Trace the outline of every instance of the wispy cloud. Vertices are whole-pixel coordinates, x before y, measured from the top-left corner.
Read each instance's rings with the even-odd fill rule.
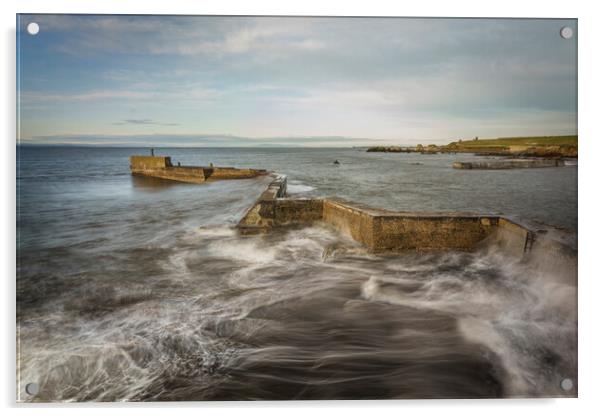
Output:
[[[160,122],[150,119],[126,119],[117,122],[111,123],[114,125],[145,125],[168,126],[177,126],[180,124],[176,123],[166,123]]]
[[[567,42],[557,34],[561,25],[577,25],[574,20],[468,19],[378,19],[175,16],[32,15],[21,19],[19,94],[21,137],[47,137],[75,132],[127,140],[125,136],[151,132],[180,134],[230,132],[247,141],[251,137],[291,137],[307,145],[299,136],[340,136],[380,138],[394,142],[443,142],[460,137],[490,137],[527,134],[567,134],[576,132],[576,39]],[[24,34],[26,23],[33,19],[41,25],[40,35],[33,37]]]
[[[202,88],[198,86],[190,89],[180,89],[172,91],[156,90],[151,89],[147,90],[123,90],[119,89],[107,90],[95,90],[72,94],[62,93],[48,93],[40,91],[24,91],[20,92],[19,97],[23,104],[47,102],[76,102],[120,99],[121,100],[136,100],[140,101],[153,100],[208,100],[213,99],[219,96],[220,92],[215,90]]]
[[[115,90],[102,90],[98,91],[91,91],[73,94],[51,93],[28,91],[24,91],[20,93],[20,98],[22,102],[26,104],[32,102],[36,103],[41,102],[89,101],[94,100],[119,99],[148,99],[153,97],[153,93],[149,92],[139,91]]]
[[[226,17],[222,18],[198,17],[148,16],[144,18],[133,16],[94,16],[44,15],[35,17],[44,31],[59,33],[77,33],[79,36],[71,36],[59,45],[55,45],[56,50],[75,55],[87,55],[94,51],[108,53],[130,54],[181,55],[185,56],[210,54],[215,55],[242,54],[251,52],[276,53],[303,51],[314,51],[326,48],[326,41],[312,37],[311,26],[303,19],[294,19],[272,18],[267,23],[265,18],[242,18]]]
[[[336,136],[314,137],[244,137],[232,135],[172,135],[161,135],[157,134],[149,135],[140,134],[128,135],[66,134],[62,135],[38,136],[21,140],[21,144],[32,145],[78,145],[101,146],[147,146],[200,147],[254,147],[258,146],[269,147],[297,147],[301,146],[318,147],[328,146],[333,147],[343,147],[382,143],[382,140]]]

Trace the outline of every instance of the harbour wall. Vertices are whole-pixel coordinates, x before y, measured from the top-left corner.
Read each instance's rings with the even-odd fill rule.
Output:
[[[337,198],[286,198],[287,183],[286,176],[269,173],[264,170],[220,167],[173,166],[169,156],[131,156],[130,167],[133,174],[191,183],[202,183],[209,180],[250,178],[269,174],[272,180],[255,203],[248,210],[237,226],[242,234],[266,233],[275,228],[303,226],[318,222],[337,229],[363,245],[371,252],[383,253],[390,252],[452,250],[469,251],[477,248],[486,242],[492,242],[513,256],[522,258],[529,252],[531,260],[539,259],[541,271],[551,264],[554,269],[564,267],[569,272],[576,269],[576,250],[556,239],[546,237],[542,231],[502,216],[462,213],[399,212],[380,209]]]
[[[130,156],[130,169],[132,174],[152,177],[181,182],[197,184],[212,180],[245,179],[251,178],[267,174],[266,170],[252,169],[240,169],[231,167],[173,166],[170,157],[164,156]]]
[[[398,212],[379,209],[337,198],[286,198],[286,177],[277,177],[238,223],[238,228],[242,234],[266,233],[275,228],[303,226],[318,222],[328,225],[349,236],[366,247],[369,251],[377,253],[412,251],[433,251],[446,250],[471,251],[488,242],[494,242],[507,253],[515,257],[521,258],[532,251],[541,253],[562,252],[565,257],[576,264],[576,251],[562,243],[536,237],[537,231],[508,218],[494,215],[484,215],[472,213],[455,213]]]
[[[505,159],[503,160],[496,160],[473,162],[454,162],[452,166],[456,169],[476,169],[480,170],[497,169],[537,168],[554,167],[566,166],[562,159]]]

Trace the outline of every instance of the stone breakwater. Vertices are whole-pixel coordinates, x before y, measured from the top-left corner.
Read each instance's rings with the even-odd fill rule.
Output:
[[[131,167],[132,174],[192,183],[202,183],[209,180],[253,178],[262,175],[270,175],[272,179],[261,195],[247,211],[236,227],[243,234],[266,233],[275,228],[306,226],[318,222],[334,228],[366,247],[370,252],[379,253],[413,251],[432,251],[447,250],[470,251],[475,249],[484,241],[495,241],[511,255],[522,257],[534,250],[547,253],[555,253],[555,263],[559,258],[576,269],[576,249],[555,239],[543,238],[548,230],[525,225],[506,217],[466,212],[400,212],[381,209],[336,198],[287,198],[287,176],[254,169],[241,169],[218,167],[173,167],[169,156],[131,156]],[[541,163],[546,161],[534,160],[528,163]],[[513,161],[498,161],[505,164]]]
[[[497,160],[474,162],[455,162],[452,166],[456,169],[471,169],[486,170],[509,169],[532,168],[558,167],[565,166],[564,160],[560,159],[506,159],[502,160]]]
[[[252,169],[239,169],[231,167],[224,167],[180,166],[173,166],[170,156],[130,156],[130,169],[132,174],[188,183],[202,183],[212,180],[243,179],[252,178],[267,174],[266,170]]]
[[[565,157],[570,158],[578,158],[578,150],[577,146],[469,146],[447,145],[441,146],[433,145],[423,146],[422,145],[405,147],[399,146],[377,146],[367,148],[366,152],[399,153],[415,153],[426,154],[449,153],[453,154],[460,153],[474,154],[484,156],[530,157],[555,158]]]
[[[508,254],[520,258],[527,258],[536,252],[538,259],[548,259],[543,263],[569,269],[571,275],[576,269],[576,249],[560,240],[550,236],[547,229],[524,225],[509,218],[495,215],[484,215],[473,213],[459,213],[399,212],[379,209],[337,198],[322,198],[314,199],[286,197],[286,176],[272,174],[273,179],[266,190],[248,210],[237,226],[242,234],[265,233],[277,228],[305,226],[318,222],[334,228],[347,235],[374,253],[391,253],[409,251],[427,252],[448,250],[467,251],[476,250],[483,242],[494,242]]]

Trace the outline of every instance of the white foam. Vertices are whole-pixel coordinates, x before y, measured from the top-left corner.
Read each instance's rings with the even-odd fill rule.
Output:
[[[314,190],[317,188],[307,185],[305,185],[300,183],[298,184],[288,184],[287,187],[287,193],[292,194],[306,193]]]
[[[274,262],[276,258],[276,250],[272,247],[260,247],[257,241],[239,240],[223,241],[221,240],[209,245],[208,249],[211,254],[217,257],[226,258],[242,261],[254,264],[258,263],[262,264]]]
[[[229,227],[219,226],[217,227],[200,227],[197,231],[198,234],[205,237],[228,237],[236,235],[236,229]]]

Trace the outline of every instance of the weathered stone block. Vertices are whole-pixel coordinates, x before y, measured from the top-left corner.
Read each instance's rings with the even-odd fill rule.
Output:
[[[144,156],[136,155],[130,157],[130,167],[132,171],[142,171],[152,169],[164,168],[172,166],[171,162],[171,158],[166,156]]]
[[[305,224],[320,220],[323,218],[323,200],[319,199],[277,199],[275,205],[275,219],[277,225],[282,225]]]
[[[334,200],[324,199],[323,217],[323,221],[331,225],[350,236],[355,240],[371,248],[373,247],[373,221],[374,217],[368,212],[360,210],[356,206],[352,206],[339,200]]]

